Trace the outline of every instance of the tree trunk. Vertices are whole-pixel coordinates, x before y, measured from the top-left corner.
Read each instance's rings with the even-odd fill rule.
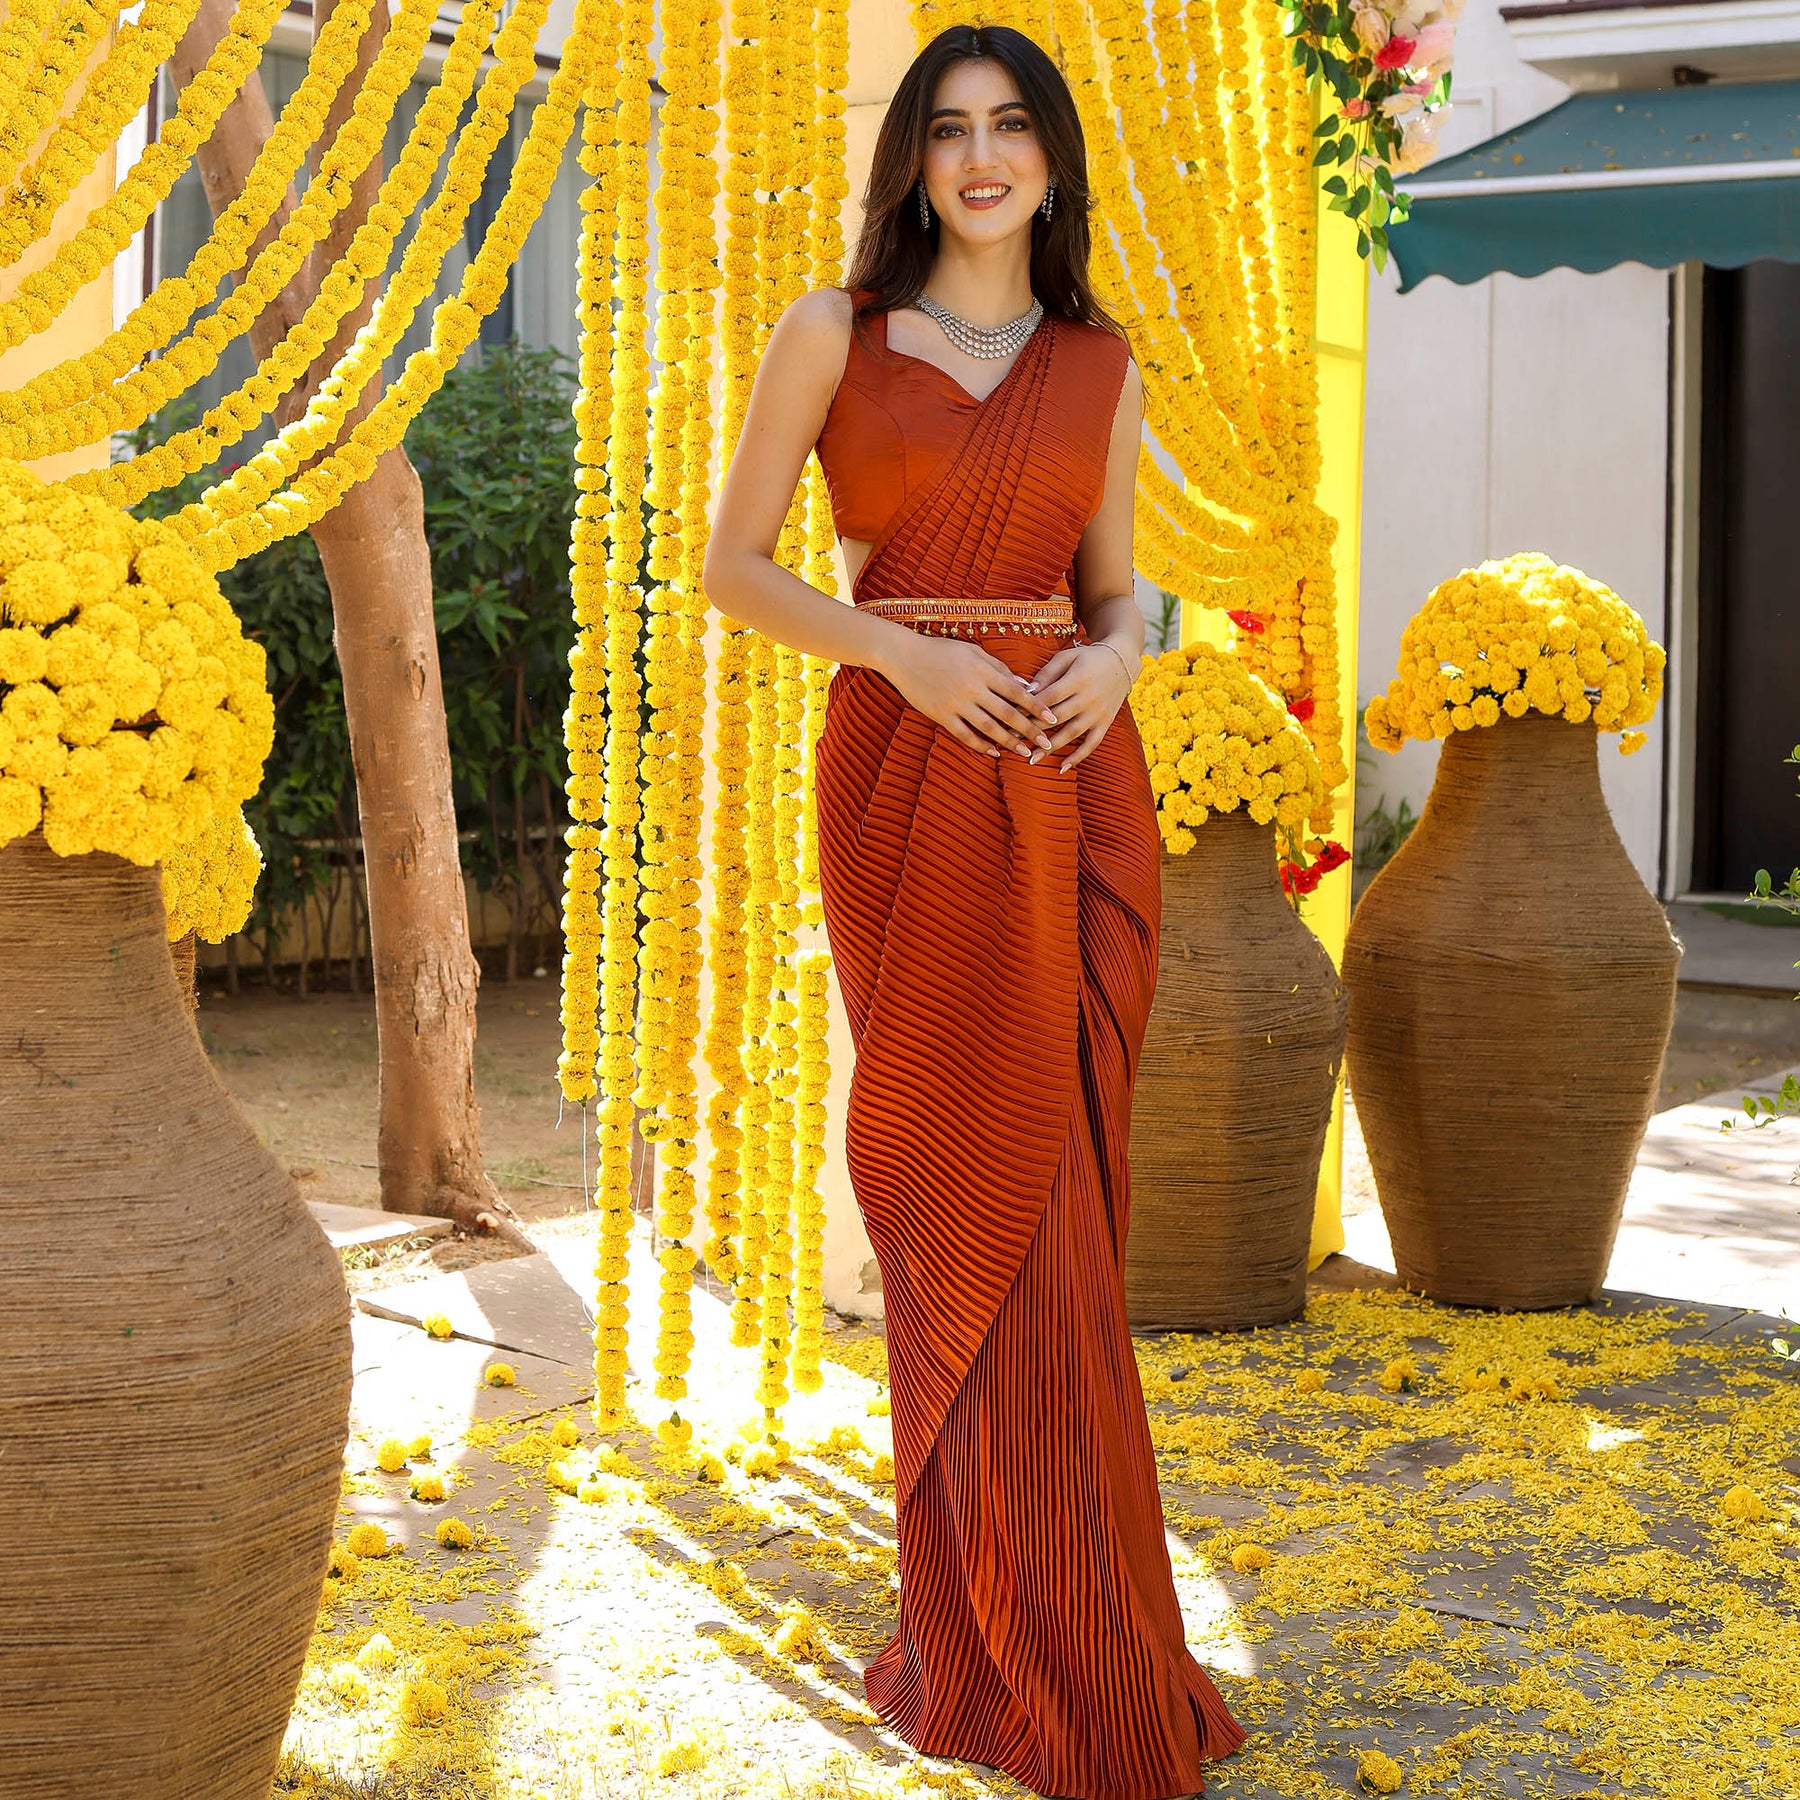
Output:
[[[330,586],[365,857],[371,957],[378,1025],[380,1190],[384,1209],[451,1218],[468,1229],[495,1231],[526,1249],[531,1245],[483,1170],[472,1069],[479,970],[471,950],[457,842],[421,485],[402,449],[396,447],[311,530]],[[214,216],[237,195],[273,124],[260,74],[254,74],[198,156]],[[366,169],[328,239],[315,248],[310,267],[250,329],[259,359],[281,337],[367,213],[382,178],[379,156]],[[234,0],[205,0],[170,65],[184,84],[229,29]],[[349,113],[387,29],[388,9],[378,5],[324,132],[326,144]],[[375,295],[373,283],[303,384],[294,389],[279,416],[296,417],[309,390],[368,318]],[[317,0],[313,14],[315,36],[331,18],[335,0]],[[374,403],[370,389],[355,416]]]

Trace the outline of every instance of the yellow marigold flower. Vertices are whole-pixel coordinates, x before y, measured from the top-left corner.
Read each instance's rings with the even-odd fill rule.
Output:
[[[1358,1778],[1360,1783],[1371,1792],[1390,1795],[1399,1789],[1403,1781],[1403,1770],[1394,1759],[1378,1749],[1365,1749],[1358,1754]]]
[[[394,1666],[397,1660],[397,1652],[391,1640],[383,1633],[377,1632],[372,1634],[355,1655],[355,1663],[363,1669],[383,1670]]]
[[[347,1542],[350,1552],[356,1557],[376,1559],[387,1555],[392,1547],[382,1526],[372,1521],[363,1521],[352,1527],[348,1535]]]
[[[429,1431],[415,1435],[407,1441],[407,1455],[410,1460],[427,1460],[432,1453],[433,1441]]]
[[[1258,1571],[1268,1566],[1272,1559],[1271,1552],[1264,1546],[1253,1543],[1244,1543],[1233,1547],[1231,1554],[1232,1566],[1237,1573],[1249,1573]]]
[[[711,1756],[710,1748],[702,1738],[690,1737],[667,1744],[659,1751],[655,1765],[655,1774],[665,1776],[695,1772],[705,1767]]]
[[[1621,734],[1619,747],[1621,754],[1633,754],[1644,747],[1648,734],[1641,730],[1631,730]]]
[[[1421,1377],[1411,1356],[1402,1356],[1389,1362],[1378,1379],[1378,1384],[1383,1390],[1391,1392],[1411,1392]]]
[[[1296,1391],[1304,1393],[1313,1393],[1321,1391],[1325,1385],[1325,1376],[1320,1370],[1310,1368],[1300,1370],[1295,1377],[1294,1384]]]
[[[488,1385],[496,1387],[512,1387],[515,1382],[515,1371],[511,1365],[503,1361],[497,1361],[488,1365],[484,1372],[484,1379]]]
[[[405,1724],[416,1727],[440,1724],[447,1718],[449,1711],[448,1693],[440,1683],[428,1676],[418,1675],[408,1680],[402,1687],[400,1698],[400,1716]]]
[[[1744,1484],[1737,1484],[1727,1490],[1720,1502],[1721,1509],[1728,1518],[1745,1522],[1762,1522],[1771,1516],[1770,1508],[1757,1491]]]
[[[334,1543],[329,1552],[328,1571],[331,1576],[341,1580],[353,1579],[360,1567],[360,1557],[344,1543]]]
[[[442,1474],[434,1468],[423,1468],[414,1472],[410,1484],[411,1498],[424,1502],[441,1502],[446,1496],[446,1485]]]
[[[698,1479],[714,1484],[723,1483],[725,1476],[725,1465],[720,1457],[712,1453],[706,1453],[700,1457],[696,1467],[696,1474]]]
[[[891,1416],[891,1396],[885,1392],[872,1397],[866,1402],[865,1411],[869,1416]]]
[[[369,1685],[363,1673],[353,1662],[339,1662],[330,1667],[327,1677],[327,1685],[334,1699],[344,1708],[355,1708],[364,1704],[369,1696]]]
[[[432,1338],[440,1341],[450,1338],[454,1333],[453,1323],[447,1315],[441,1312],[433,1312],[426,1315],[421,1322],[423,1328]]]
[[[550,1462],[546,1469],[546,1478],[549,1485],[558,1491],[570,1494],[576,1494],[583,1475],[573,1464],[563,1460]]]
[[[409,1459],[408,1446],[400,1439],[391,1437],[382,1440],[378,1446],[376,1458],[378,1467],[384,1472],[395,1473],[405,1468]]]
[[[877,1485],[892,1485],[895,1479],[895,1470],[892,1456],[884,1451],[874,1456],[868,1471],[868,1480]]]
[[[1372,745],[1392,752],[1407,738],[1429,739],[1494,725],[1502,714],[1518,718],[1533,708],[1578,724],[1592,720],[1600,730],[1618,731],[1649,720],[1661,695],[1665,653],[1651,639],[1637,612],[1600,582],[1537,553],[1482,564],[1438,585],[1405,629],[1395,680],[1365,710],[1365,726]],[[1619,745],[1626,754],[1642,741],[1632,732]]]
[[[567,1448],[578,1445],[580,1441],[580,1430],[572,1420],[565,1417],[557,1420],[551,1428],[550,1435],[552,1440],[558,1447]]]
[[[747,1449],[742,1458],[742,1466],[747,1474],[763,1478],[772,1478],[779,1470],[780,1460],[767,1444],[758,1444]]]
[[[444,1548],[462,1550],[471,1547],[474,1541],[474,1534],[470,1526],[460,1518],[446,1517],[438,1522],[435,1532],[436,1541]]]

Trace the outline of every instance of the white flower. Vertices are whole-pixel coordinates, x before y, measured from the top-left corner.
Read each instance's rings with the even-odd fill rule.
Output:
[[[1364,0],[1353,9],[1352,22],[1356,36],[1366,51],[1372,56],[1386,44],[1391,34],[1391,28],[1387,14],[1371,0]]]
[[[1450,109],[1446,106],[1433,112],[1421,113],[1407,119],[1404,126],[1401,146],[1393,161],[1393,168],[1396,173],[1405,174],[1414,171],[1435,158],[1438,150],[1437,139],[1443,118]]]

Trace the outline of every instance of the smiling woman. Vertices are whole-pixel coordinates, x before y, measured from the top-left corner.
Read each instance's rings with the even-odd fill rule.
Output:
[[[1086,156],[1069,88],[1041,47],[1013,29],[952,26],[926,47],[898,86],[880,131],[849,280],[791,304],[770,334],[713,525],[704,578],[712,602],[777,640],[837,661],[814,767],[821,901],[857,1055],[846,1115],[846,1166],[882,1275],[891,1386],[900,1595],[897,1628],[863,1675],[871,1706],[914,1748],[998,1768],[1042,1794],[1094,1800],[1162,1800],[1201,1789],[1200,1768],[1246,1738],[1184,1640],[1123,1293],[1131,1090],[1156,975],[1161,855],[1146,761],[1126,697],[1141,660],[1143,622],[1133,595],[1132,526],[1143,390],[1125,333],[1092,298]],[[773,560],[799,475],[816,446],[852,579],[852,607],[823,595]]]

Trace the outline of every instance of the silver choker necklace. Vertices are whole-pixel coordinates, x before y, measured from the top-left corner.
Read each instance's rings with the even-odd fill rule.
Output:
[[[973,357],[991,359],[1011,355],[1020,349],[1033,334],[1044,314],[1043,304],[1034,297],[1031,307],[1026,313],[997,327],[978,326],[952,313],[921,290],[908,302],[937,321],[953,344]]]

